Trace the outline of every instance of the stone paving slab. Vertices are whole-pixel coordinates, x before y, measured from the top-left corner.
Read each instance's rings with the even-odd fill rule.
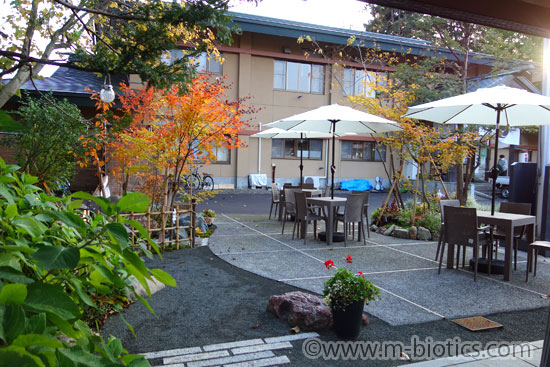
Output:
[[[258,367],[265,366],[272,366],[291,363],[286,355],[276,355],[273,351],[282,352],[294,348],[290,341],[297,341],[313,337],[319,337],[319,334],[315,332],[308,332],[281,336],[232,341],[224,343],[211,344],[200,347],[181,348],[142,354],[149,360],[162,359],[163,366],[170,367],[196,367],[227,366],[239,367],[246,366]]]
[[[437,269],[414,272],[414,286],[410,283],[402,281],[405,273],[374,274],[368,277],[375,284],[391,291],[413,302],[423,306],[450,319],[469,316],[482,315],[504,311],[520,310],[548,306],[550,302],[537,295],[503,282],[494,280],[479,276],[476,283],[473,279],[473,271],[442,270],[441,275],[437,275]],[[388,309],[388,313],[380,317],[384,319],[391,317]]]
[[[364,273],[369,272],[391,271],[407,269],[412,269],[433,267],[436,264],[421,258],[410,256],[404,256],[400,253],[388,248],[387,247],[367,247],[349,248],[319,251],[312,252],[306,251],[310,254],[324,261],[330,259],[334,261],[336,267],[341,267],[348,268],[355,272],[360,271]],[[350,255],[353,259],[351,264],[346,263],[346,255]]]
[[[306,255],[298,252],[267,252],[265,253],[248,253],[221,255],[220,257],[234,265],[254,273],[273,279],[282,279],[287,277],[294,278],[302,275],[305,268],[310,276],[321,276],[326,275],[326,269],[321,262]],[[285,254],[283,257],[281,254]]]
[[[285,244],[258,233],[252,233],[245,235],[239,233],[239,243],[234,242],[228,243],[227,236],[220,237],[213,235],[211,239],[210,249],[217,255],[250,253],[256,252],[277,251],[294,251],[294,249]]]

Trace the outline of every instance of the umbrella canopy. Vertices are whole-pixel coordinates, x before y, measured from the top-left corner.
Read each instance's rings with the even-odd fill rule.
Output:
[[[259,138],[284,139],[300,139],[300,148],[301,152],[300,157],[300,163],[299,167],[300,171],[300,185],[302,185],[303,181],[303,139],[316,138],[330,138],[332,135],[328,133],[313,132],[299,131],[292,130],[292,131],[285,130],[278,128],[273,128],[251,135],[251,137]]]
[[[424,104],[409,108],[405,117],[421,119],[443,124],[471,124],[496,125],[496,131],[494,165],[492,172],[493,181],[491,213],[494,214],[495,204],[496,178],[498,174],[497,168],[498,136],[500,125],[515,126],[550,125],[550,97],[543,96],[519,89],[503,86],[497,86],[490,88],[482,88],[477,91]]]
[[[345,106],[337,104],[328,105],[267,124],[266,126],[292,131],[301,131],[327,133],[332,134],[332,153],[331,176],[331,197],[334,198],[335,148],[335,137],[352,134],[363,135],[378,133],[383,133],[402,130],[396,122]]]

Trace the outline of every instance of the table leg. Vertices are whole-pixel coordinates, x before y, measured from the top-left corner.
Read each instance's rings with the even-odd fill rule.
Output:
[[[505,227],[506,246],[505,251],[504,277],[504,281],[509,281],[511,277],[512,264],[513,242],[513,226],[511,222],[510,224]]]
[[[326,232],[326,240],[327,246],[331,246],[332,245],[333,233],[334,213],[333,207],[329,203],[327,212],[328,211],[327,216],[328,214],[328,220],[326,225],[326,229],[325,234]]]

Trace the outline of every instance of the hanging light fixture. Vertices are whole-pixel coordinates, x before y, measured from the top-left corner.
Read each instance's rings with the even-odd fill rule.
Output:
[[[114,101],[115,97],[115,93],[111,84],[111,80],[109,75],[108,73],[104,81],[104,84],[100,92],[100,98],[103,102],[108,103],[110,103]]]

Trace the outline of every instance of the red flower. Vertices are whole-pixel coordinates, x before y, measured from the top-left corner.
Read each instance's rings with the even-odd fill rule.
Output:
[[[352,257],[348,254],[346,258],[346,262],[348,263],[352,263]]]
[[[335,266],[333,261],[329,259],[330,260],[325,261],[324,265],[325,265],[327,269],[331,269],[330,268]]]
[[[364,274],[363,273],[359,271],[358,274],[360,275]]]

